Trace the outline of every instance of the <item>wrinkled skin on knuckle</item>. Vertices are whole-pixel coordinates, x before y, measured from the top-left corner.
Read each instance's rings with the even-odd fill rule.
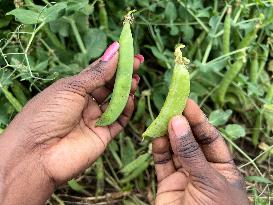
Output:
[[[211,125],[208,121],[204,121],[193,128],[193,133],[197,136],[199,136],[197,140],[200,145],[207,145],[211,144],[215,141],[221,136],[217,129]]]
[[[187,159],[193,160],[197,158],[199,157],[197,156],[201,156],[201,152],[200,152],[198,143],[197,142],[192,140],[192,134],[193,133],[189,132],[184,135],[178,138],[179,139],[178,142],[177,152],[179,156],[180,156]]]
[[[157,164],[165,164],[171,160],[172,160],[172,157],[169,151],[167,151],[163,153],[154,153],[153,155],[154,163]]]
[[[49,89],[52,89],[53,92],[70,92],[74,94],[77,94],[83,97],[85,97],[86,93],[85,86],[84,87],[85,82],[84,82],[77,77],[79,76],[75,76],[73,77],[69,77],[61,79],[57,81],[51,86],[50,85]]]

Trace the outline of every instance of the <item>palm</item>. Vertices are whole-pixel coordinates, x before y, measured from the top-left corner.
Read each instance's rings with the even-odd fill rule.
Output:
[[[180,204],[194,204],[198,205],[204,204],[207,202],[212,205],[213,203],[204,193],[197,188],[192,180],[190,174],[186,170],[182,168],[180,163],[175,159],[172,160],[176,162],[175,166],[177,171],[167,177],[161,181],[158,185],[158,194],[157,201],[161,201],[161,202],[165,200],[165,204],[173,204],[171,203]],[[223,164],[213,163],[209,163],[217,172],[223,176],[227,175],[227,181],[233,183],[234,181],[228,177],[234,172],[234,168],[229,163]],[[199,200],[203,203],[198,203]],[[216,178],[220,176],[215,176]]]
[[[189,100],[184,113],[185,117],[177,116],[170,121],[168,129],[169,138],[163,137],[157,139],[153,141],[153,153],[158,183],[158,188],[156,200],[156,205],[174,204],[184,204],[203,205],[207,204],[216,205],[247,204],[247,198],[245,193],[243,180],[233,161],[229,151],[223,139],[218,131],[209,123],[200,109],[193,101]]]
[[[113,87],[113,78],[117,65],[118,55],[115,55],[112,61],[108,63],[107,68],[105,63],[98,61],[93,64],[79,75],[60,80],[46,89],[30,101],[14,122],[16,124],[23,119],[30,119],[21,124],[22,127],[28,127],[26,136],[45,148],[40,150],[41,154],[41,162],[53,179],[58,184],[62,183],[83,171],[102,154],[110,140],[121,131],[128,121],[133,111],[134,105],[133,96],[129,97],[128,102],[122,114],[116,122],[109,126],[103,127],[96,127],[95,124],[108,104],[103,104],[111,92]],[[134,93],[137,86],[137,79],[133,78],[132,88],[131,92]],[[135,60],[134,66],[135,72],[139,68],[140,61]],[[98,73],[103,76],[97,77]],[[31,118],[27,118],[26,115],[31,116]],[[101,68],[105,70],[103,74]]]

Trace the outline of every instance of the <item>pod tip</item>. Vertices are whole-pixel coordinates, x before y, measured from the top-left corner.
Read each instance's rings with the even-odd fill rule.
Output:
[[[133,23],[134,19],[133,13],[137,11],[136,9],[129,11],[124,17],[124,22],[123,23],[129,22],[131,25]]]
[[[182,65],[186,65],[190,63],[190,60],[185,57],[184,58],[181,50],[181,49],[185,47],[185,45],[181,44],[179,44],[176,48],[174,53],[175,59],[175,63],[177,63]]]

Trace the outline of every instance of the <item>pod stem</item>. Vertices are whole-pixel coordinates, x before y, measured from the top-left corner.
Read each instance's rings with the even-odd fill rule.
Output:
[[[174,53],[175,59],[175,63],[183,65],[188,65],[190,62],[190,60],[185,57],[184,58],[181,50],[181,49],[185,47],[185,45],[181,44],[179,44],[176,48]]]
[[[132,24],[134,20],[133,13],[137,11],[136,9],[130,11],[124,16],[124,20],[123,23],[130,22],[128,23]]]

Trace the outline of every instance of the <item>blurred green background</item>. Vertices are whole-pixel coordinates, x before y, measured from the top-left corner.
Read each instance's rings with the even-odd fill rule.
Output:
[[[273,86],[272,82],[273,62],[273,1],[253,0],[215,1],[197,0],[86,0],[58,0],[53,3],[47,0],[0,0],[0,134],[13,118],[31,98],[58,79],[78,73],[102,54],[107,45],[119,38],[123,17],[129,10],[137,9],[132,27],[135,52],[145,55],[145,64],[140,67],[141,83],[136,95],[137,103],[135,115],[127,127],[109,146],[106,153],[80,177],[59,188],[47,203],[52,204],[152,204],[156,193],[156,184],[154,167],[151,155],[151,140],[142,141],[141,135],[145,129],[158,114],[167,94],[173,67],[173,51],[176,44],[181,43],[187,45],[182,54],[191,60],[189,68],[191,75],[191,98],[195,100],[206,114],[210,122],[220,130],[233,153],[236,163],[246,180],[249,199],[255,204],[270,204],[273,195],[272,182],[272,165],[273,141],[272,137],[273,125]]]

